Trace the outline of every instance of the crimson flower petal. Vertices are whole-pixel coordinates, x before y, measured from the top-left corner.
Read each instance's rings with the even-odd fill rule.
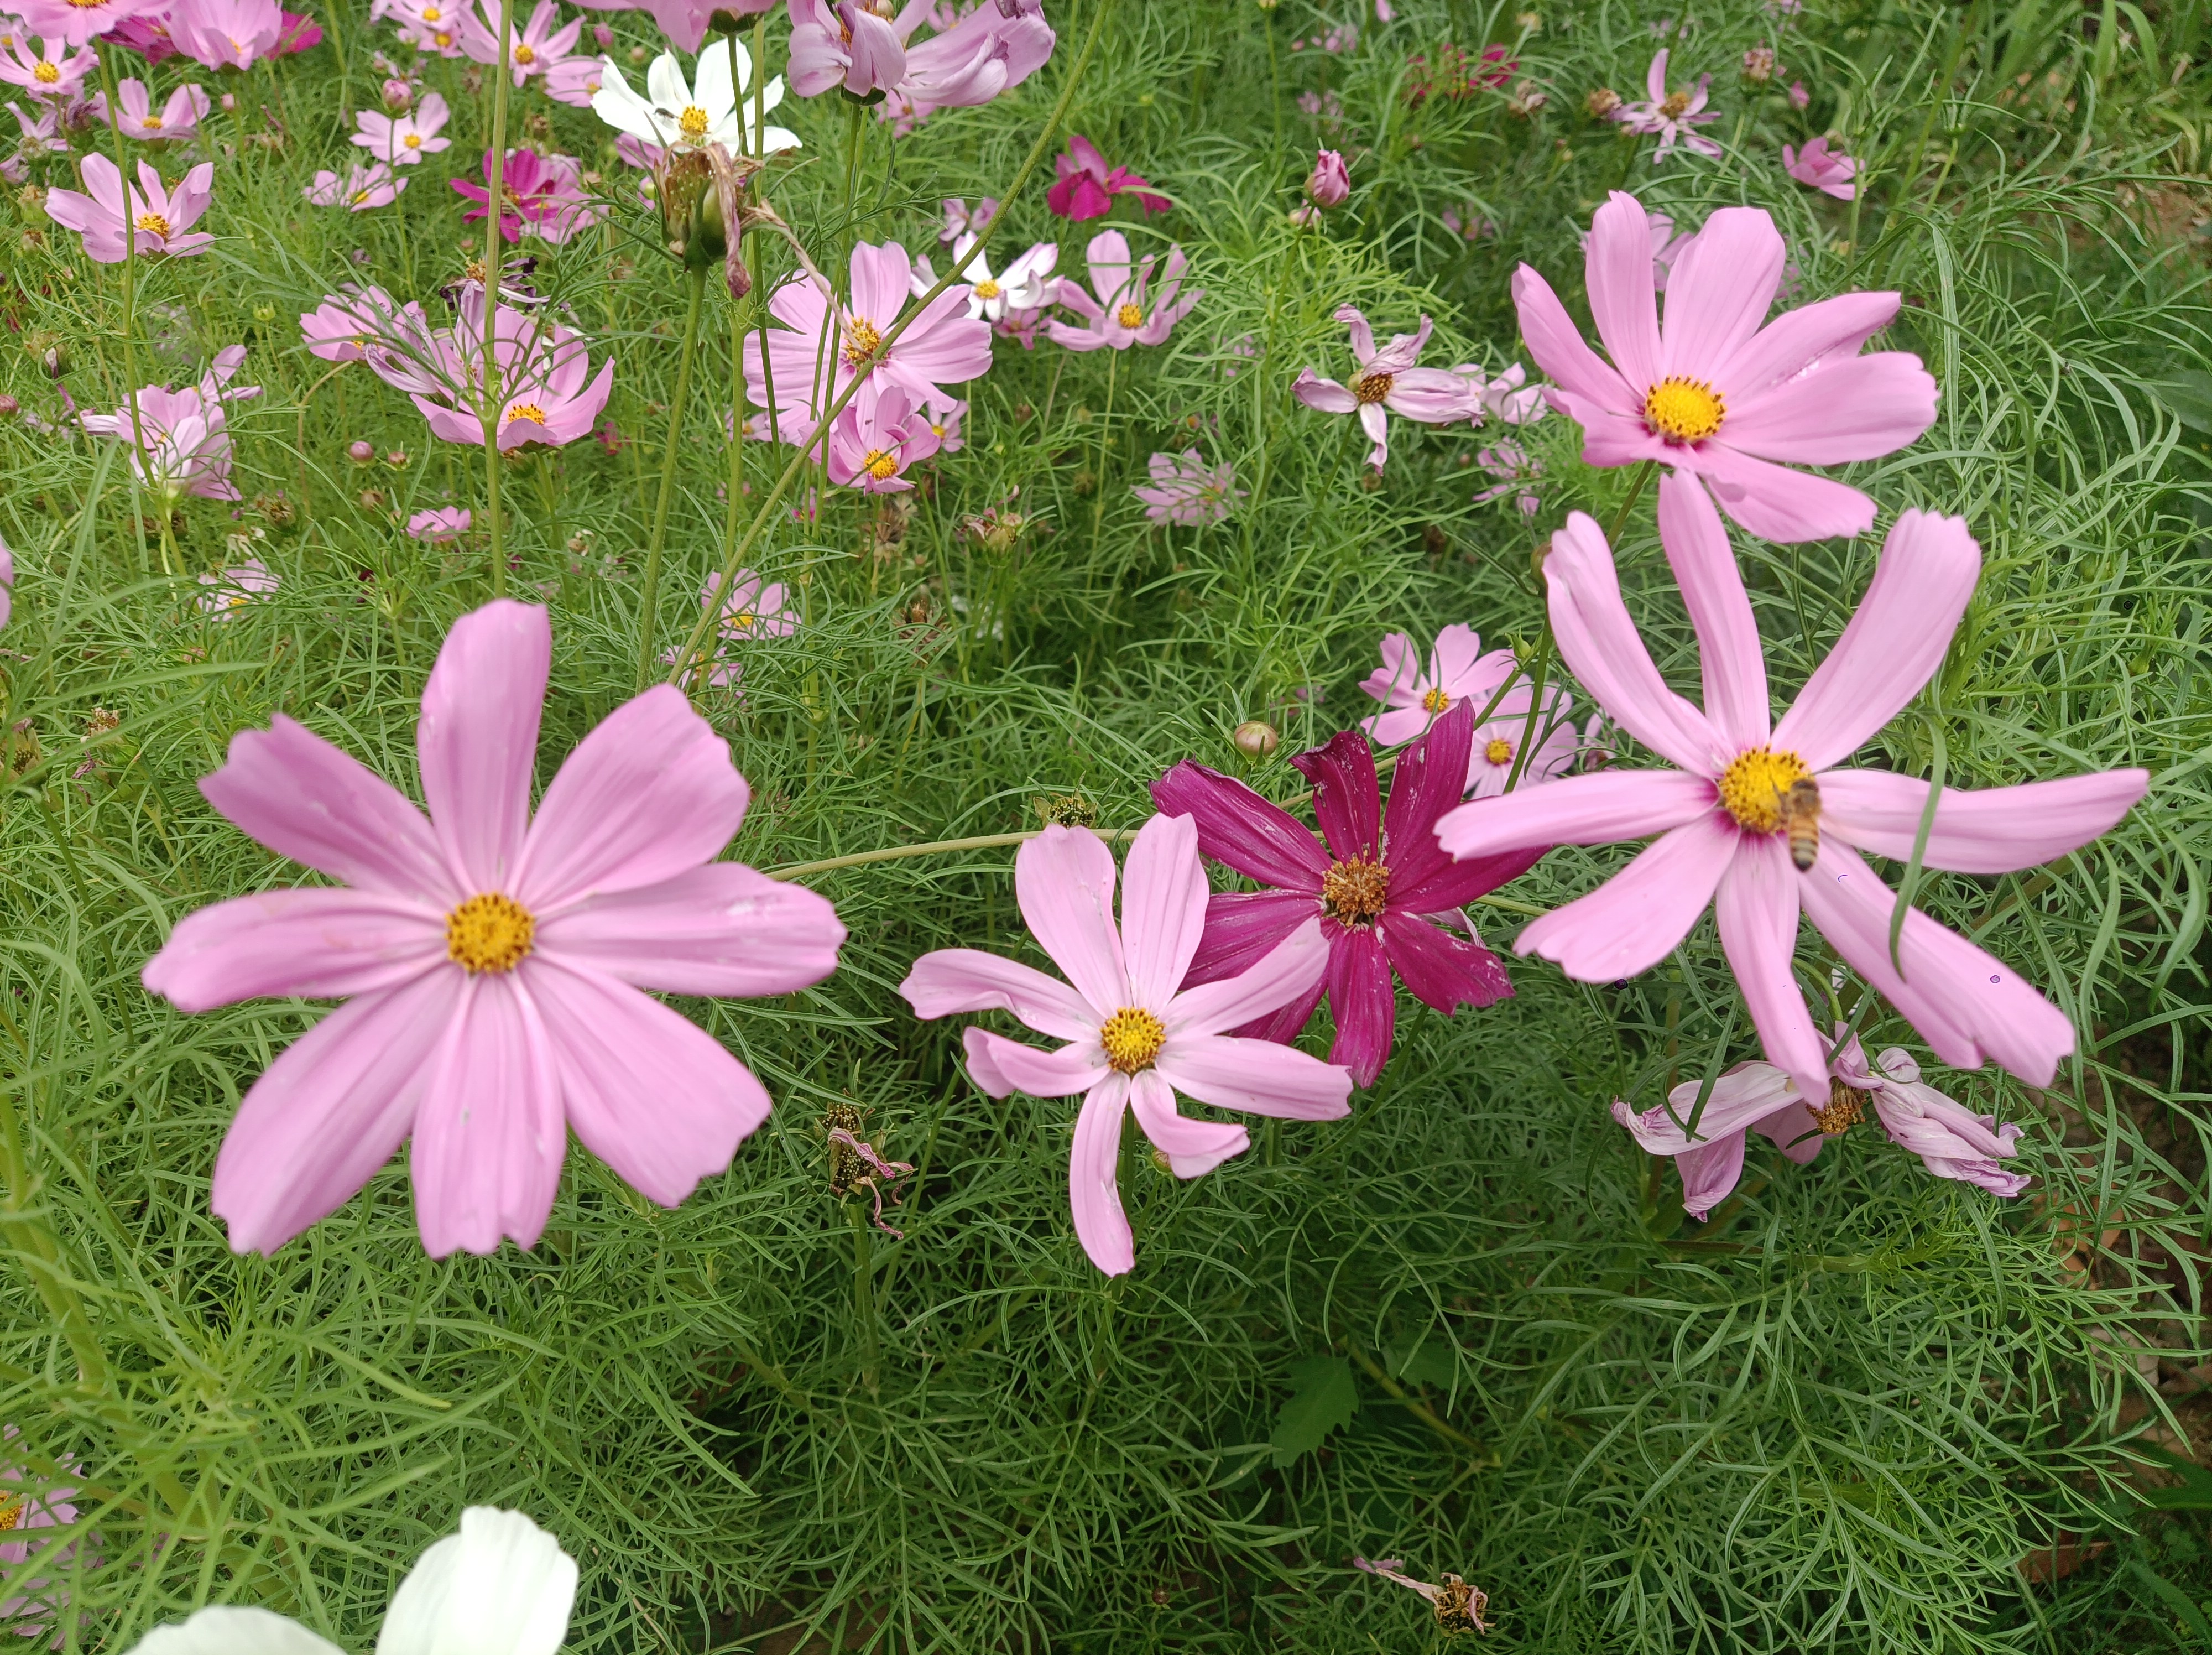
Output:
[[[1190,817],[1197,825],[1200,854],[1261,883],[1317,895],[1328,863],[1310,832],[1291,815],[1239,781],[1188,759],[1176,764],[1151,785],[1151,793],[1157,810]]]
[[[1381,798],[1372,748],[1358,731],[1343,731],[1320,747],[1294,756],[1291,761],[1314,786],[1313,809],[1334,858],[1375,861],[1380,858]]]

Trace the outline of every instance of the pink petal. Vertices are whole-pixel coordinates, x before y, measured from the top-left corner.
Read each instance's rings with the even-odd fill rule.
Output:
[[[1692,449],[1672,449],[1665,457],[1672,463],[1701,474],[1725,514],[1755,536],[1787,544],[1857,535],[1871,526],[1876,508],[1871,497],[1841,482],[1778,465],[1733,449],[1724,441],[1713,441]]]
[[[1676,471],[1660,479],[1657,513],[1661,538],[1698,640],[1706,715],[1725,742],[1738,750],[1765,745],[1771,729],[1767,682],[1756,622],[1732,548],[1711,502],[1696,478]]]
[[[1686,1150],[1675,1157],[1675,1165],[1683,1184],[1682,1197],[1685,1211],[1695,1220],[1704,1222],[1713,1208],[1732,1193],[1741,1180],[1746,1147],[1746,1134],[1740,1129],[1711,1143]]]
[[[850,64],[843,81],[846,89],[860,96],[872,91],[891,91],[905,77],[906,59],[903,44],[888,21],[860,4],[844,6],[841,14],[851,32]]]
[[[1730,405],[1724,429],[1727,443],[1741,453],[1782,463],[1832,465],[1879,458],[1910,445],[1927,430],[1936,417],[1938,397],[1936,383],[1915,356],[1899,352],[1882,352],[1844,360],[1769,390],[1740,406]]]
[[[1132,259],[1127,238],[1119,231],[1109,229],[1093,237],[1086,246],[1085,257],[1091,285],[1104,310],[1115,308],[1130,282]]]
[[[1740,207],[1716,210],[1673,265],[1669,272],[1659,374],[1711,382],[1717,368],[1732,358],[1764,321],[1783,275],[1787,250],[1769,215],[1761,209]]]
[[[1553,629],[1561,656],[1607,714],[1637,739],[1686,770],[1717,777],[1735,753],[1704,714],[1664,684],[1622,601],[1614,563],[1601,532],[1589,515],[1576,511],[1555,536],[1543,566]]]
[[[1344,731],[1317,748],[1292,756],[1291,763],[1313,785],[1313,809],[1333,858],[1376,861],[1380,855],[1381,802],[1376,762],[1365,739],[1355,731]]]
[[[1088,1092],[1076,1121],[1070,1156],[1070,1196],[1073,1222],[1085,1253],[1100,1270],[1109,1276],[1127,1274],[1133,1265],[1133,1239],[1118,1194],[1117,1176],[1123,1112],[1131,1091],[1127,1077],[1111,1073]]]
[[[980,950],[938,950],[917,958],[899,989],[918,1019],[929,1019],[956,1013],[994,1009],[1010,1011],[1028,1027],[1062,1040],[1085,1040],[1096,1037],[1099,1020],[1079,995],[1064,983],[1028,966]]]
[[[1391,709],[1361,721],[1358,727],[1374,744],[1383,746],[1396,745],[1410,740],[1420,734],[1431,721],[1431,715],[1417,704]]]
[[[1376,700],[1395,706],[1418,705],[1423,678],[1420,660],[1410,637],[1403,633],[1385,634],[1379,647],[1382,666],[1360,684],[1362,691]]]
[[[1372,445],[1365,462],[1379,472],[1388,460],[1388,422],[1384,405],[1370,403],[1358,405],[1358,417],[1364,431]]]
[[[1206,1036],[1245,1025],[1298,998],[1323,977],[1331,950],[1317,914],[1310,910],[1297,928],[1254,965],[1238,976],[1184,989],[1163,1013],[1170,1038],[1182,1035]]]
[[[550,624],[543,607],[497,599],[454,623],[426,685],[418,732],[419,764],[431,821],[454,879],[470,893],[507,891],[519,861],[527,826],[540,718],[550,666]]]
[[[1997,873],[2030,867],[2075,849],[2111,830],[2148,790],[2148,772],[2140,769],[2127,769],[2045,782],[1966,791],[1946,788],[1941,796],[1923,859],[1927,867],[1972,873]],[[1923,780],[1872,770],[1843,770],[1821,774],[1822,826],[1863,851],[1904,861],[1910,859],[1929,785]]]
[[[425,1250],[434,1259],[459,1250],[489,1255],[507,1235],[526,1249],[534,1244],[550,1214],[566,1148],[566,1128],[552,1044],[521,972],[468,977],[453,1000],[451,1020],[426,1075],[410,1153],[418,1226]]]
[[[1053,824],[1021,847],[1016,859],[1016,892],[1022,914],[1036,940],[1093,1009],[1095,1024],[1130,1002],[1121,943],[1112,916],[1116,870],[1110,850],[1090,831]]]
[[[1166,1156],[1174,1176],[1185,1179],[1199,1177],[1249,1147],[1248,1130],[1238,1124],[1192,1119],[1180,1115],[1172,1087],[1156,1068],[1142,1072],[1132,1079],[1129,1108],[1150,1141]]]
[[[1754,1062],[1734,1066],[1715,1079],[1698,1121],[1698,1135],[1692,1139],[1685,1130],[1696,1107],[1702,1080],[1691,1079],[1677,1085],[1667,1094],[1669,1109],[1655,1107],[1638,1115],[1617,1098],[1612,1106],[1613,1116],[1648,1153],[1673,1157],[1731,1135],[1739,1135],[1757,1122],[1802,1099],[1788,1074],[1771,1063]],[[1826,1084],[1824,1077],[1820,1096],[1826,1097]]]
[[[1595,407],[1623,413],[1640,411],[1643,399],[1630,389],[1620,373],[1589,349],[1547,281],[1525,263],[1516,269],[1510,286],[1525,344],[1541,373],[1559,387]]]
[[[1828,1080],[1826,1044],[1813,1023],[1791,968],[1798,930],[1798,881],[1781,836],[1745,834],[1714,895],[1715,917],[1721,941],[1769,1061],[1790,1075],[1803,1098],[1825,1098]]]
[[[1199,855],[1197,824],[1188,816],[1154,814],[1139,831],[1126,860],[1121,901],[1124,958],[1133,1004],[1157,1011],[1167,1007],[1182,984],[1205,929],[1208,887]]]
[[[1333,319],[1345,326],[1356,363],[1363,373],[1368,370],[1377,354],[1370,326],[1362,311],[1354,306],[1344,305],[1333,313]]]
[[[1666,832],[1600,888],[1532,922],[1518,937],[1515,952],[1553,959],[1570,977],[1586,982],[1615,982],[1648,970],[1676,947],[1705,910],[1743,836],[1715,813]],[[1556,783],[1535,792],[1553,792],[1566,783]]]
[[[665,1208],[679,1206],[703,1178],[726,1170],[740,1142],[768,1118],[771,1101],[761,1083],[719,1043],[663,1003],[610,978],[533,959],[523,967],[531,992],[541,1004],[558,1072],[560,1101],[580,1141],[636,1190]]]
[[[1487,1006],[1514,993],[1502,962],[1488,949],[1413,914],[1386,914],[1377,929],[1389,960],[1410,992],[1432,1008],[1449,1015],[1461,1005]]]
[[[1446,424],[1469,418],[1480,408],[1480,393],[1462,377],[1441,369],[1406,368],[1396,373],[1385,402],[1391,411],[1421,423]]]
[[[1346,927],[1332,921],[1323,924],[1330,943],[1329,964],[1325,985],[1336,1030],[1328,1060],[1346,1068],[1355,1086],[1371,1086],[1389,1059],[1395,1033],[1395,1007],[1394,977],[1376,930],[1367,928]]]
[[[1904,514],[1890,531],[1867,593],[1836,644],[1773,732],[1776,746],[1796,752],[1815,771],[1828,769],[1855,751],[1909,703],[1940,666],[1979,575],[1980,550],[1961,520],[1913,509]]]
[[[270,1253],[349,1200],[396,1152],[412,1126],[431,1056],[453,1012],[453,984],[441,974],[429,973],[401,988],[359,996],[331,1013],[279,1054],[246,1094],[224,1139],[214,1171],[210,1206],[228,1226],[234,1251]]]
[[[1083,1040],[1048,1051],[1004,1037],[975,1025],[963,1030],[963,1044],[972,1074],[987,1094],[998,1098],[1017,1090],[1036,1097],[1056,1097],[1087,1091],[1112,1072],[1104,1060],[1094,1030]]]
[[[895,242],[878,246],[862,242],[855,245],[850,257],[851,308],[854,315],[870,319],[879,330],[887,331],[909,295],[913,266],[904,247]]]
[[[1615,191],[1594,216],[1586,250],[1586,286],[1592,315],[1607,350],[1637,402],[1661,377],[1662,352],[1652,276],[1651,242],[1646,210],[1634,197]]]
[[[1151,785],[1151,794],[1158,811],[1192,818],[1197,827],[1200,853],[1261,883],[1317,894],[1328,864],[1309,831],[1286,812],[1239,781],[1188,760],[1181,761]]]
[[[1775,1144],[1790,1159],[1801,1165],[1812,1163],[1827,1140],[1807,1107],[1800,1101],[1756,1121],[1752,1127]]]
[[[142,969],[148,992],[163,995],[188,1014],[247,999],[272,995],[334,999],[392,989],[446,963],[445,915],[422,904],[345,889],[299,888],[258,892],[203,907],[179,922],[167,942]]]
[[[400,791],[334,745],[279,713],[268,731],[240,731],[233,736],[226,764],[200,782],[200,789],[216,810],[253,838],[276,854],[358,888],[425,900],[447,909],[468,894],[455,885],[427,818]]]
[[[518,900],[540,914],[596,894],[655,886],[711,860],[731,840],[750,801],[748,786],[731,762],[727,745],[673,685],[659,685],[623,704],[591,731],[564,761],[546,791],[512,877]]]
[[[1768,388],[1792,380],[1826,358],[1854,356],[1868,340],[1893,320],[1899,307],[1899,295],[1893,292],[1855,292],[1808,304],[1786,313],[1755,334],[1709,376],[1732,411],[1746,406]]]
[[[537,951],[549,958],[598,971],[635,987],[686,995],[757,997],[796,992],[823,980],[835,970],[845,932],[828,899],[799,885],[777,881],[739,864],[717,862],[690,870],[657,885],[591,897],[539,920],[536,933]]]
[[[1157,1070],[1177,1091],[1211,1106],[1292,1119],[1331,1120],[1347,1116],[1352,1079],[1345,1069],[1287,1046],[1264,1040],[1173,1031],[1158,1059]]]
[[[1208,897],[1206,931],[1185,979],[1187,987],[1212,983],[1243,973],[1255,965],[1301,926],[1321,913],[1317,892],[1268,891],[1255,892],[1216,892]]]
[[[1601,844],[1661,833],[1716,814],[1717,797],[1713,783],[1702,777],[1673,770],[1605,770],[1465,804],[1443,816],[1436,834],[1443,849],[1462,859],[1493,856],[1513,851],[1564,844]]]

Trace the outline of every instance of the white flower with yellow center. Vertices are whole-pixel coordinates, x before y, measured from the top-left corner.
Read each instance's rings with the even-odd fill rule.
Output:
[[[647,67],[644,95],[633,89],[611,58],[602,59],[600,87],[592,97],[591,106],[606,124],[640,141],[667,149],[696,149],[717,142],[733,154],[772,153],[801,148],[799,138],[786,129],[770,125],[761,128],[766,149],[754,138],[755,100],[750,89],[752,69],[749,52],[732,40],[717,38],[703,47],[689,82],[675,54],[664,52]],[[775,109],[784,97],[784,81],[780,76],[769,81],[760,100],[763,109]]]

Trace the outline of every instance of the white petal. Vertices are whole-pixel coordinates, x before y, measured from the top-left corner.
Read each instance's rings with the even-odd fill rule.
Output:
[[[136,1646],[134,1655],[343,1655],[334,1646],[286,1617],[257,1608],[218,1606],[202,1609],[183,1623],[163,1626],[151,1632]]]
[[[520,1512],[473,1506],[463,1512],[459,1532],[438,1542],[426,1551],[395,1595],[376,1645],[376,1655],[556,1655],[566,1632],[577,1581],[577,1567],[555,1539]]]
[[[647,97],[652,104],[679,112],[694,102],[690,88],[673,53],[665,52],[648,66],[646,82]]]

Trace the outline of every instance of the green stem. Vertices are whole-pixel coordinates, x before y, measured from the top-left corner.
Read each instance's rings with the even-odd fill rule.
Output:
[[[848,1202],[847,1210],[854,1237],[854,1304],[862,1352],[862,1380],[872,1393],[876,1388],[880,1354],[872,1291],[872,1261],[869,1220],[859,1202]]]
[[[494,79],[490,149],[491,168],[486,200],[483,295],[483,355],[482,393],[479,411],[484,435],[491,593],[495,598],[505,594],[507,569],[501,506],[501,453],[498,444],[498,424],[503,402],[503,386],[495,388],[496,326],[503,265],[501,249],[504,192],[504,165],[510,71],[513,0],[500,0],[501,33],[500,52]]]
[[[122,280],[124,315],[121,340],[126,388],[125,398],[130,410],[135,452],[133,477],[145,468],[146,447],[139,402],[139,382],[135,355],[136,227],[129,220],[132,175],[117,119],[118,94],[109,44],[103,39],[97,44],[114,162],[120,176],[125,216]],[[164,514],[165,572],[171,572],[167,567],[168,532]],[[142,526],[139,542],[143,561],[143,544]],[[137,490],[134,481],[133,492],[135,514]]]
[[[641,692],[650,680],[653,658],[653,644],[664,538],[672,504],[683,419],[695,356],[707,276],[704,265],[689,271],[690,293],[678,375],[669,412],[661,472],[641,587],[636,687]],[[710,620],[719,611],[719,606],[709,606],[706,611]]]
[[[37,1211],[40,1192],[26,1164],[15,1099],[0,1099],[0,1231],[24,1263],[46,1313],[61,1331],[76,1362],[82,1388],[104,1393],[112,1388],[104,1352],[64,1263],[60,1242]],[[0,1018],[26,1058],[18,1074],[27,1076],[33,1069],[27,1041],[2,1011]],[[27,1101],[27,1090],[16,1094]]]
[[[1109,434],[1115,399],[1120,350],[1112,350],[1109,360],[1109,375],[1104,407],[1100,420],[1100,435],[1097,472],[1094,480],[1094,514],[1092,528],[1092,543],[1095,549],[1100,535],[1106,500],[1106,475],[1108,465]]]

